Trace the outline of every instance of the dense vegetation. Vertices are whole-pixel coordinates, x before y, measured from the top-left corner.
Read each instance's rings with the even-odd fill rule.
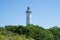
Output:
[[[0,28],[0,40],[60,40],[60,28],[56,26],[53,27],[49,29],[45,29],[40,26],[36,25],[32,25],[22,26],[21,25],[17,26],[7,25],[9,26],[1,27]]]

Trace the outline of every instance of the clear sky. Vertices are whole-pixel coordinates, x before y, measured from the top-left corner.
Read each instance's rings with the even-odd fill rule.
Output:
[[[27,6],[30,6],[32,13],[32,24],[42,26],[45,28],[49,28],[53,26],[57,26],[60,27],[60,0],[0,0],[0,26],[11,25],[25,25],[26,23],[26,13],[25,13]]]

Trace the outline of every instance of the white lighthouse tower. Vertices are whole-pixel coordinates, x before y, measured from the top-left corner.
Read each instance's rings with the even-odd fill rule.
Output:
[[[33,12],[30,11],[30,7],[27,7],[26,14],[26,25],[30,25],[31,23],[31,13]]]

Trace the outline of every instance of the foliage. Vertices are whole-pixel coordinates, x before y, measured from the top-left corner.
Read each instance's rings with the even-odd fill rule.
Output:
[[[34,40],[31,38],[26,38],[25,35],[20,35],[16,33],[14,33],[10,31],[3,28],[1,28],[0,31],[0,40]],[[2,29],[3,29],[3,30],[2,31]]]
[[[56,26],[53,27],[49,29],[53,34],[55,39],[56,40],[60,40],[60,28],[59,28]]]
[[[15,26],[9,25],[2,28],[1,26],[0,31],[0,39],[2,40],[6,40],[4,39],[8,40],[10,37],[10,40],[60,40],[60,28],[59,28],[56,26],[53,27],[49,29],[45,29],[40,26],[36,25],[32,25],[22,26],[21,25]]]

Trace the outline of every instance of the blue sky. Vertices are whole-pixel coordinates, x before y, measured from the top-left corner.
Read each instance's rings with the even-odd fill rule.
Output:
[[[53,26],[57,26],[60,27],[60,0],[0,0],[0,26],[11,25],[25,25],[26,23],[26,13],[25,13],[27,6],[30,6],[32,13],[32,24],[42,26],[45,28],[49,28]]]

